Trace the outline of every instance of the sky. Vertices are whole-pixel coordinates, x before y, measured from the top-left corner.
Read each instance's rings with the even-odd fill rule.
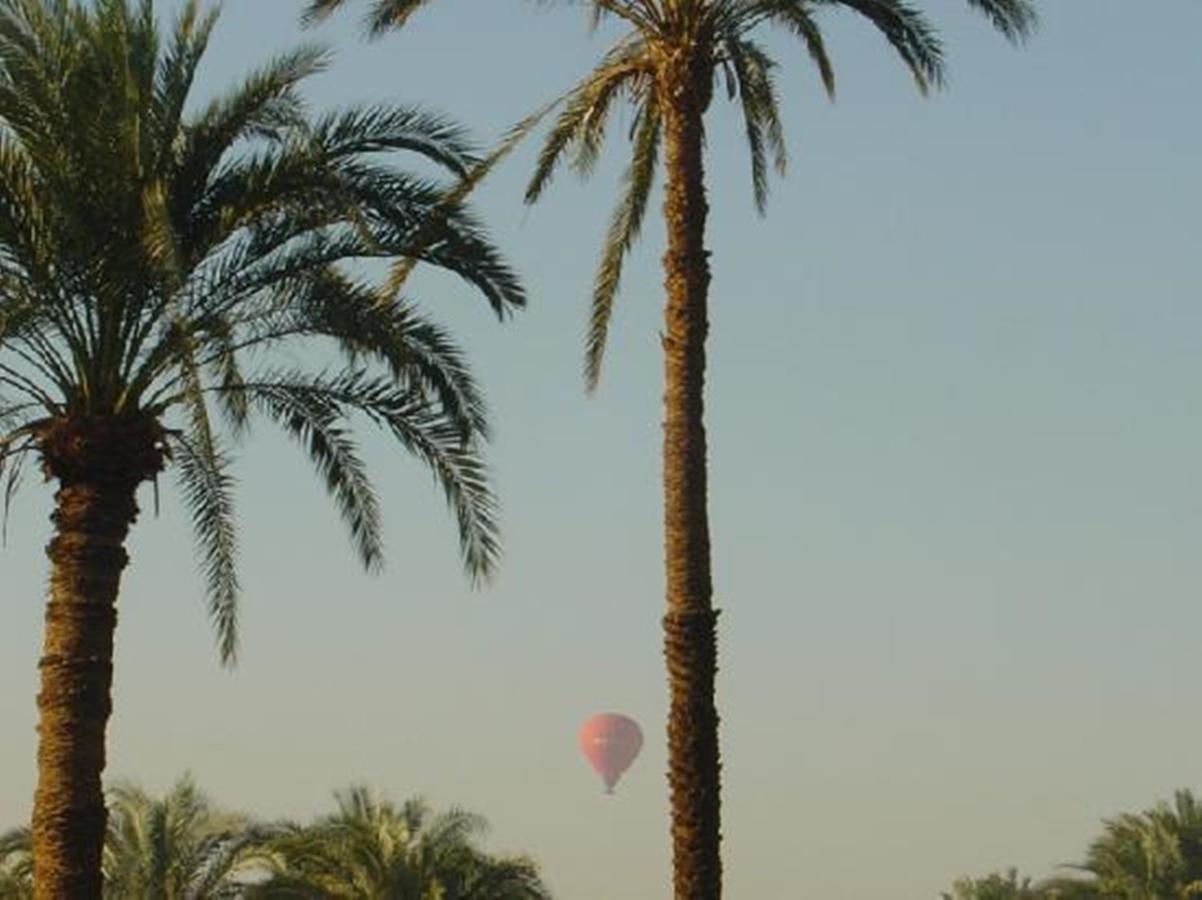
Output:
[[[1014,865],[1039,877],[1081,857],[1101,818],[1202,785],[1202,720],[1198,716],[1202,503],[1202,273],[1202,121],[1197,114],[1202,6],[1196,1],[1043,0],[1041,28],[1024,49],[1010,48],[959,0],[927,0],[949,49],[948,89],[924,100],[877,34],[848,15],[823,15],[839,80],[838,102],[827,103],[799,45],[774,34],[791,162],[762,221],[755,213],[737,113],[717,104],[708,117],[713,277],[708,405],[716,601],[720,607],[725,882],[731,897],[885,900],[934,897],[957,876]],[[307,817],[331,809],[333,791],[354,782],[482,812],[491,822],[490,848],[532,853],[559,898],[650,900],[669,894],[659,475],[661,222],[654,218],[627,271],[600,390],[586,398],[580,373],[588,288],[626,148],[619,128],[604,163],[587,185],[565,173],[534,209],[520,202],[534,147],[522,149],[478,195],[479,210],[529,285],[530,309],[501,325],[478,298],[443,275],[419,275],[412,288],[423,309],[457,333],[488,393],[497,435],[489,455],[504,509],[505,560],[493,585],[473,591],[458,568],[453,524],[425,470],[375,437],[365,441],[386,513],[387,569],[375,578],[360,573],[336,514],[298,450],[264,426],[238,449],[243,604],[240,665],[219,667],[181,503],[167,488],[157,518],[146,491],[122,592],[108,773],[160,791],[187,770],[221,803],[267,816]],[[608,35],[589,36],[581,10],[519,1],[442,0],[398,35],[367,45],[353,13],[302,34],[296,0],[227,0],[196,94],[200,101],[298,40],[329,42],[338,58],[307,92],[315,109],[371,100],[418,103],[451,113],[486,142],[588,70]],[[35,780],[35,702],[51,491],[35,484],[17,498],[0,558],[0,826],[26,818]],[[576,751],[575,731],[590,713],[611,708],[639,718],[648,737],[642,754],[611,798]]]

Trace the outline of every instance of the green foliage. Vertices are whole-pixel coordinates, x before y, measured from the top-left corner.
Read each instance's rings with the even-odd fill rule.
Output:
[[[33,900],[33,865],[31,848],[32,844],[30,830],[26,827],[22,827],[0,834],[0,900]]]
[[[407,22],[410,16],[430,0],[370,0],[365,25],[370,35],[377,36],[392,28],[399,27]],[[305,16],[305,20],[311,23],[325,17],[342,4],[343,0],[311,0],[311,4]]]
[[[727,96],[740,104],[749,151],[753,200],[761,214],[766,207],[770,167],[784,175],[787,157],[773,61],[752,35],[774,26],[800,41],[829,95],[835,96],[835,74],[819,22],[820,14],[841,9],[855,13],[878,30],[902,60],[923,92],[944,82],[944,54],[937,33],[922,11],[901,0],[589,0],[593,24],[612,17],[630,28],[589,75],[561,99],[526,192],[527,202],[535,202],[565,159],[581,176],[591,173],[602,149],[614,102],[625,101],[634,105],[634,125],[630,130],[632,153],[608,230],[594,281],[585,356],[585,378],[590,391],[599,381],[613,307],[626,258],[638,238],[658,165],[663,116],[675,101],[660,76],[666,61],[690,52],[702,60],[714,88],[725,87]],[[1032,0],[966,0],[1011,41],[1028,35],[1036,20]],[[365,0],[367,30],[374,36],[403,25],[430,0]],[[317,21],[345,4],[347,0],[311,0],[305,20]]]
[[[1161,803],[1138,814],[1127,813],[1105,821],[1103,834],[1090,845],[1085,861],[1079,868],[1093,876],[1099,897],[1119,896],[1133,900],[1175,900],[1179,898],[1202,897],[1202,805],[1187,789],[1176,793],[1173,805]]]
[[[250,851],[266,839],[271,829],[251,824],[245,817],[219,810],[197,789],[190,777],[184,776],[163,797],[154,797],[131,785],[119,785],[108,792],[109,821],[103,851],[104,900],[215,900],[237,896]],[[32,844],[29,828],[18,828],[0,837],[0,900],[19,900],[33,896]]]
[[[941,895],[944,900],[1041,900],[1046,896],[1033,887],[1030,878],[1020,878],[1017,870],[1011,869],[1004,875],[995,872],[981,879],[963,878],[956,881],[950,893],[945,892]]]
[[[156,799],[133,785],[119,785],[109,791],[109,822],[104,849],[103,865],[106,900],[130,900],[137,897],[158,900],[199,900],[231,896],[251,870],[252,851],[268,837],[269,829],[253,825],[244,817],[217,809],[197,788],[187,775],[164,796]]]
[[[272,877],[248,891],[249,899],[317,898],[333,900],[403,897],[455,900],[546,900],[550,896],[533,862],[525,857],[498,857],[485,853],[476,844],[486,825],[481,817],[456,809],[434,815],[425,802],[413,798],[398,806],[375,796],[365,788],[356,787],[337,795],[338,811],[308,826],[289,826],[268,845],[264,858]]]
[[[160,798],[125,783],[110,789],[108,799],[110,820],[104,845],[104,900],[233,900],[237,898],[285,898],[321,900],[408,898],[416,900],[550,900],[535,863],[527,857],[488,854],[478,844],[487,824],[482,817],[459,809],[436,813],[416,798],[397,806],[360,787],[337,794],[337,811],[308,825],[266,824],[217,808],[186,775]],[[33,896],[29,829],[21,828],[0,836],[0,900],[26,900]]]
[[[1082,875],[1052,878],[1032,888],[1029,879],[1019,884],[1013,869],[1006,878],[996,874],[980,880],[962,879],[956,883],[951,894],[944,894],[945,900],[987,900],[1030,897],[1039,900],[1182,900],[1202,896],[1202,805],[1189,790],[1182,790],[1176,794],[1172,805],[1161,803],[1140,813],[1126,813],[1104,821],[1102,834],[1090,844],[1085,862],[1067,867],[1079,871]]]
[[[451,338],[398,292],[355,280],[346,265],[361,260],[430,264],[460,276],[501,316],[525,303],[523,288],[464,202],[459,186],[482,162],[460,128],[437,114],[409,107],[371,106],[311,115],[298,92],[302,82],[329,62],[322,48],[304,47],[276,58],[194,113],[188,99],[217,15],[188,0],[169,32],[160,33],[151,0],[0,0],[0,478],[5,478],[5,505],[22,478],[21,464],[52,421],[141,415],[158,421],[192,519],[222,658],[232,660],[236,651],[237,545],[229,448],[257,418],[279,424],[312,460],[368,570],[381,565],[380,508],[353,437],[355,423],[373,423],[429,468],[457,520],[464,565],[474,580],[489,576],[499,553],[496,510],[481,455],[489,428],[481,392]],[[401,154],[423,159],[446,179],[419,177],[396,167]],[[295,359],[333,368],[292,369]]]

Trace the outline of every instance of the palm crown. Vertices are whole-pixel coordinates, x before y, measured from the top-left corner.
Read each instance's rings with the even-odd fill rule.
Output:
[[[1189,791],[1178,791],[1172,805],[1162,803],[1139,814],[1126,813],[1104,822],[1104,833],[1090,845],[1085,863],[1076,868],[1093,875],[1094,896],[1120,896],[1132,898],[1184,898],[1202,896],[1202,803]]]
[[[610,17],[630,27],[586,78],[562,98],[559,113],[545,141],[526,192],[526,202],[536,202],[558,167],[565,161],[581,174],[589,175],[599,157],[614,104],[621,99],[634,105],[634,119],[630,131],[632,154],[604,244],[594,284],[585,358],[586,381],[591,390],[598,383],[613,304],[620,282],[624,260],[640,233],[660,158],[664,114],[675,102],[662,75],[666,66],[687,52],[704,71],[698,80],[707,86],[701,109],[708,107],[715,87],[722,87],[741,107],[750,159],[752,190],[757,209],[765,211],[770,167],[784,174],[787,156],[775,75],[776,63],[756,40],[756,33],[767,27],[780,27],[802,42],[830,97],[835,94],[835,74],[819,22],[820,13],[839,8],[854,12],[876,27],[904,62],[922,92],[943,82],[944,60],[941,41],[925,15],[904,0],[585,0],[595,26]],[[966,0],[1009,38],[1022,39],[1035,23],[1035,12],[1030,0]],[[374,36],[401,25],[431,0],[374,0],[368,4],[367,27]],[[306,15],[318,19],[343,5],[346,0],[313,0]]]
[[[7,501],[31,452],[64,484],[71,476],[78,423],[130,423],[148,443],[122,461],[135,485],[173,461],[195,528],[223,659],[235,654],[237,581],[228,453],[215,414],[236,437],[256,415],[272,420],[295,438],[317,467],[367,568],[380,564],[380,511],[349,426],[353,416],[378,425],[432,469],[458,519],[463,560],[472,577],[487,575],[498,551],[494,505],[479,450],[488,433],[484,404],[462,356],[444,331],[422,317],[408,300],[355,278],[342,263],[373,258],[420,260],[459,274],[501,314],[524,303],[523,289],[468,210],[438,181],[404,173],[393,165],[394,150],[415,154],[457,180],[477,162],[464,132],[441,117],[411,108],[376,105],[312,117],[301,102],[298,85],[326,64],[324,51],[308,47],[280,57],[195,113],[186,104],[216,17],[188,1],[169,35],[159,37],[151,0],[98,0],[94,12],[64,0],[0,0],[0,472],[7,466]]]
[[[480,849],[477,842],[487,825],[481,817],[456,808],[435,815],[424,801],[413,797],[399,806],[378,797],[364,787],[355,787],[336,795],[338,811],[308,827],[284,826],[263,855],[272,876],[260,886],[249,889],[248,897],[266,899],[320,897],[334,899],[432,897],[463,900],[546,900],[550,896],[533,861],[521,856],[495,856]]]
[[[246,817],[220,810],[199,790],[189,775],[183,777],[164,795],[156,798],[133,784],[119,784],[109,791],[109,822],[105,839],[104,864],[105,896],[118,900],[140,897],[168,900],[204,900],[208,898],[237,896],[236,886],[242,877],[253,877],[253,866],[247,862],[272,832],[271,827],[251,824]]]

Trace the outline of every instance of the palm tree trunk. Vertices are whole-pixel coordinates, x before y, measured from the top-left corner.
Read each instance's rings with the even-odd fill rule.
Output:
[[[40,665],[38,777],[33,816],[34,879],[36,900],[98,900],[101,896],[101,855],[106,819],[101,777],[105,764],[105,731],[111,708],[112,658],[120,575],[129,560],[123,544],[137,515],[136,486],[163,467],[154,423],[141,420],[73,419],[57,421],[48,426],[40,444],[46,473],[59,481],[54,515],[55,535],[46,548],[52,567],[45,621],[44,650]]]
[[[714,698],[717,611],[713,609],[707,501],[707,468],[703,402],[709,265],[704,243],[707,208],[703,162],[703,115],[708,102],[708,69],[682,65],[663,77],[666,180],[664,209],[669,244],[664,259],[666,296],[665,328],[662,340],[665,362],[665,411],[663,457],[666,579],[665,652],[671,696],[668,728],[674,883],[676,900],[717,900],[721,895],[720,816],[718,721]]]

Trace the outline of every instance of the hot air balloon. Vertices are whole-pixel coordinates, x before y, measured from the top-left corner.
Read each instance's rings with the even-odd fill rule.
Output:
[[[591,717],[582,724],[578,737],[579,746],[594,770],[601,776],[608,794],[612,794],[615,785],[640,752],[643,741],[641,729],[637,722],[626,716],[615,713],[602,713]]]

